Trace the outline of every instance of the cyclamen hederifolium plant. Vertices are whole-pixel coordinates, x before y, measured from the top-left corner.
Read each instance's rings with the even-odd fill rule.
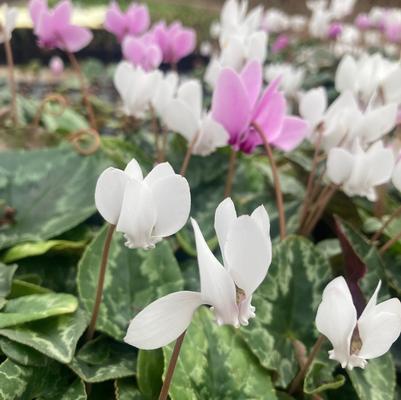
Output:
[[[182,5],[149,1],[149,5],[115,2],[92,10],[84,1],[77,8],[69,1],[32,0],[25,6],[0,8],[0,42],[6,56],[7,74],[0,74],[0,382],[0,400],[254,399],[393,400],[401,397],[401,205],[401,63],[401,9],[376,7],[357,15],[354,0],[306,1],[303,14],[291,14],[280,8],[249,7],[246,1],[226,0],[218,17],[202,2]],[[37,51],[29,40],[30,52],[25,51],[26,26],[30,20]],[[49,66],[20,65],[29,53]],[[99,54],[103,61],[88,58],[88,54]],[[122,58],[109,63],[110,53]]]

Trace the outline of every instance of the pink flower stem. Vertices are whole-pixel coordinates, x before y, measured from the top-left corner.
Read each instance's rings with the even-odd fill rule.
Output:
[[[259,134],[262,140],[267,154],[270,161],[273,177],[273,181],[275,189],[276,199],[276,203],[278,211],[279,217],[280,237],[282,241],[286,236],[286,225],[284,205],[283,198],[279,176],[277,166],[274,159],[272,150],[270,145],[265,134],[259,125],[255,123],[251,124]]]
[[[171,356],[169,364],[164,381],[159,397],[159,400],[166,400],[167,398],[170,386],[173,376],[179,355],[181,348],[183,342],[185,337],[186,331],[184,331],[177,339]]]
[[[13,121],[16,126],[19,122],[17,104],[17,91],[15,79],[14,74],[14,62],[12,50],[10,42],[7,37],[4,44],[7,63],[8,71],[8,75],[11,94],[12,100],[11,108]],[[0,30],[4,29],[0,27]]]
[[[199,134],[199,132],[197,132],[189,144],[183,161],[180,172],[180,175],[184,177],[187,171],[192,154],[193,148],[198,138]]]
[[[230,196],[232,192],[233,182],[235,174],[236,167],[237,157],[238,156],[237,151],[231,148],[230,158],[229,160],[228,171],[225,186],[224,194],[224,198],[226,198]]]
[[[288,393],[291,395],[297,392],[304,379],[306,374],[314,359],[320,350],[325,338],[323,335],[320,335],[315,343],[309,356],[305,363],[300,370],[292,382],[289,389]]]
[[[91,319],[86,335],[86,341],[89,342],[93,338],[96,328],[96,324],[98,316],[103,294],[104,283],[107,266],[110,247],[112,239],[116,226],[109,223],[107,234],[104,243],[102,257],[99,272],[98,282],[97,286],[95,303],[92,311],[92,315]]]

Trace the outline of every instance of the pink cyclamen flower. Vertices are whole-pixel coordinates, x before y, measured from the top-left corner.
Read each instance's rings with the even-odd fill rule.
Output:
[[[136,36],[142,34],[149,28],[150,22],[150,18],[148,9],[146,5],[132,3],[124,14],[117,3],[113,1],[107,10],[105,19],[104,26],[107,31],[115,35],[120,42],[123,40],[126,35],[132,35]]]
[[[280,34],[276,39],[272,45],[272,53],[278,53],[288,47],[289,43],[289,39],[288,35],[284,34]]]
[[[162,21],[155,25],[152,31],[154,38],[161,50],[163,57],[163,61],[167,63],[176,63],[191,53],[195,49],[196,43],[196,34],[194,30],[189,28],[183,27],[180,22],[174,22],[168,26]]]
[[[334,40],[338,38],[341,34],[343,30],[343,27],[341,23],[337,22],[332,22],[334,23],[331,23],[328,29],[327,34],[328,38]]]
[[[34,32],[38,38],[38,42],[40,47],[49,49],[58,48],[65,51],[76,52],[87,46],[92,39],[93,35],[88,29],[71,24],[72,6],[69,0],[64,0],[58,3],[53,9],[49,9],[46,0],[31,0],[29,3],[29,10],[34,26]]]
[[[133,64],[141,67],[144,71],[148,71],[152,70],[156,68],[161,64],[162,58],[162,54],[160,49],[153,39],[153,35],[148,33],[143,36],[139,38],[132,36],[127,36],[123,39],[122,46],[122,51],[125,58]]]
[[[64,64],[63,60],[59,57],[58,56],[54,56],[50,59],[49,66],[50,70],[53,75],[53,76],[58,77],[63,73],[64,69]]]
[[[367,14],[361,13],[356,17],[355,22],[356,27],[361,30],[367,30],[371,28],[372,26],[369,16]]]
[[[401,42],[401,24],[399,23],[387,23],[384,29],[384,32],[385,36],[390,42],[397,43]]]
[[[262,140],[252,124],[257,124],[265,134],[269,143],[285,151],[291,151],[304,139],[308,131],[308,124],[301,118],[286,115],[286,101],[284,95],[277,89],[281,79],[273,80],[266,89],[262,95],[260,95],[262,87],[262,65],[257,61],[249,61],[239,74],[231,68],[224,68],[219,75],[212,100],[212,117],[226,129],[230,136],[229,142],[235,150],[240,150],[246,153],[251,153],[258,145],[262,144]]]

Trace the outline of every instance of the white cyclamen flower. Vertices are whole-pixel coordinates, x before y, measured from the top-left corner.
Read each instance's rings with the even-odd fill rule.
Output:
[[[184,291],[172,293],[153,302],[138,314],[131,322],[124,340],[131,345],[143,349],[155,349],[166,345],[176,339],[186,330],[192,319],[193,314],[197,308],[204,304],[212,306],[218,325],[229,324],[237,327],[248,324],[248,319],[254,317],[255,308],[251,305],[252,295],[265,278],[271,262],[271,248],[269,216],[262,205],[254,211],[251,216],[245,215],[238,217],[231,199],[227,198],[216,208],[215,221],[215,228],[223,256],[224,267],[209,249],[196,221],[192,220],[195,235],[200,277],[200,292]]]
[[[17,9],[13,7],[9,7],[5,3],[0,9],[0,44],[11,39],[12,32],[16,25],[16,21],[18,14]]]
[[[168,103],[162,116],[164,122],[168,128],[180,134],[190,143],[195,142],[193,146],[192,153],[196,155],[208,155],[217,149],[215,148],[226,146],[228,142],[229,136],[224,127],[213,119],[210,114],[204,114],[202,108],[202,89],[198,80],[189,80],[181,84],[177,92],[177,96]]]
[[[400,192],[401,192],[401,157],[399,156],[398,160],[394,168],[392,176],[392,182],[396,189]]]
[[[117,66],[114,77],[114,84],[123,101],[124,111],[127,115],[139,118],[143,118],[149,109],[151,101],[154,97],[157,91],[159,84],[162,79],[162,73],[157,70],[146,72],[139,67],[133,66],[129,62],[123,61]]]
[[[144,178],[140,166],[134,158],[126,167],[124,171],[110,167],[103,172],[98,179],[95,192],[95,201],[97,209],[104,219],[111,224],[116,226],[116,231],[124,233],[126,240],[126,246],[132,248],[152,248],[163,238],[174,234],[184,226],[189,216],[191,199],[189,185],[185,178],[176,174],[168,162],[159,164]]]
[[[173,71],[166,74],[162,76],[158,83],[152,99],[151,100],[151,105],[158,116],[161,118],[163,117],[166,107],[174,97],[177,91],[179,78],[177,73]]]
[[[304,68],[300,67],[295,67],[294,65],[287,63],[280,64],[269,64],[265,69],[265,78],[270,82],[276,79],[281,77],[280,82],[280,87],[284,92],[288,96],[295,96],[302,85],[304,79],[305,73]]]
[[[365,368],[368,359],[374,359],[386,353],[394,342],[399,337],[401,330],[401,302],[396,298],[392,298],[377,305],[377,298],[381,283],[379,283],[373,295],[358,320],[357,314],[350,291],[344,278],[339,276],[329,283],[323,293],[322,301],[318,309],[316,319],[316,326],[319,332],[326,336],[330,341],[333,347],[329,354],[330,359],[338,361],[343,368],[347,368],[351,370],[355,367]]]
[[[362,196],[367,198],[371,201],[375,201],[377,197],[375,190],[376,186],[386,183],[390,180],[394,166],[394,158],[393,151],[388,148],[384,148],[381,141],[376,142],[365,152],[361,147],[357,140],[353,146],[352,152],[341,148],[335,148],[331,149],[328,155],[327,166],[327,175],[334,184],[340,185],[345,193],[349,196]]]

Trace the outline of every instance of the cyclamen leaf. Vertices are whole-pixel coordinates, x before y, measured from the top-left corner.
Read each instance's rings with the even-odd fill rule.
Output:
[[[159,242],[155,249],[149,251],[128,249],[123,243],[123,238],[121,234],[115,233],[111,244],[107,268],[102,302],[97,322],[97,329],[121,341],[125,335],[129,322],[137,312],[154,300],[169,293],[182,289],[183,283],[179,267],[168,241]],[[102,229],[85,251],[79,263],[77,281],[80,301],[89,313],[93,309],[99,269],[106,229]]]
[[[28,384],[28,381],[32,373],[32,368],[28,367],[20,366],[19,364],[15,363],[9,359],[6,359],[0,366],[0,398],[3,400],[14,400],[23,394]]]
[[[256,308],[256,318],[250,321],[249,326],[240,329],[240,333],[263,367],[278,372],[277,386],[285,388],[292,380],[298,371],[298,364],[294,349],[294,341],[298,340],[303,343],[309,348],[313,345],[315,339],[313,333],[316,311],[321,298],[321,294],[330,276],[330,267],[327,261],[311,242],[304,238],[294,236],[287,238],[274,247],[273,260],[267,277],[255,294],[252,301]]]
[[[390,353],[376,359],[370,360],[365,370],[357,369],[350,371],[347,370],[348,374],[360,400],[393,400],[395,396],[396,378],[396,373],[394,363],[391,355]]]
[[[161,349],[151,350],[152,351],[144,350],[140,350],[138,355],[137,368],[137,382],[141,392],[149,398],[157,398],[162,386],[162,378],[164,363],[163,351]]]
[[[10,292],[11,285],[13,277],[18,267],[17,265],[5,265],[0,263],[0,298],[4,298],[7,297]]]
[[[120,379],[116,380],[114,385],[115,387],[115,394],[116,400],[144,400],[149,398],[143,396],[139,390],[136,386],[134,380],[131,378]]]
[[[75,313],[62,315],[28,323],[5,329],[0,329],[0,336],[4,336],[14,341],[31,347],[51,358],[63,363],[69,363],[72,359],[79,339],[86,328],[88,323],[88,318],[85,312],[79,309]]]
[[[33,349],[29,347],[16,342],[14,342],[4,337],[0,337],[0,348],[7,357],[21,365],[28,366],[42,367],[48,364],[48,360],[44,355]]]
[[[65,294],[49,293],[51,294],[32,295],[20,297],[16,299],[9,300],[6,305],[0,313],[0,328],[4,328],[28,322],[42,319],[57,315],[72,313],[78,308],[78,301],[73,295]]]
[[[268,372],[262,368],[232,327],[224,326],[218,326],[213,319],[211,311],[203,307],[197,311],[184,340],[171,385],[169,394],[172,400],[189,400],[196,399],[200,400],[219,399],[263,399],[276,400],[277,398]],[[174,343],[163,348],[166,370],[174,347]]]
[[[337,389],[342,386],[345,382],[345,376],[340,374],[333,377],[333,373],[336,366],[334,363],[329,364],[318,360],[312,364],[307,373],[305,377],[303,389],[305,393],[310,395],[319,393],[328,390],[332,390]]]
[[[94,191],[97,179],[102,170],[110,164],[106,157],[100,152],[90,156],[80,156],[69,145],[55,148],[27,151],[11,151],[3,152],[0,161],[0,198],[4,199],[6,205],[15,209],[15,223],[2,227],[0,234],[0,249],[8,247],[18,243],[29,241],[42,241],[58,235],[69,230],[83,221],[95,212]]]
[[[79,379],[77,379],[67,390],[63,395],[60,400],[86,400],[87,398],[85,387],[84,383]]]

